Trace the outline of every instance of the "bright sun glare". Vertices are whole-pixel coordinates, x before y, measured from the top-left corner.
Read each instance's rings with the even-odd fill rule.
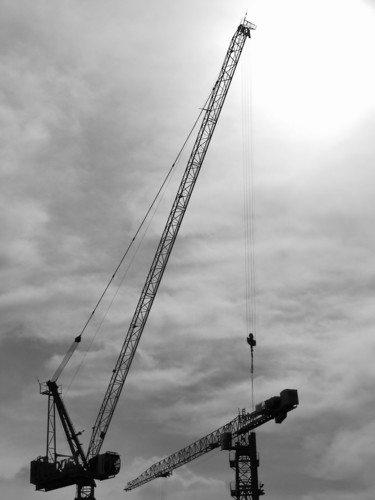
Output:
[[[254,67],[254,83],[258,82],[257,71],[261,75],[262,87],[255,87],[254,96],[260,97],[261,106],[274,119],[282,121],[285,131],[297,135],[307,135],[311,138],[320,139],[340,133],[345,129],[355,126],[358,121],[375,110],[375,72],[371,57],[372,48],[375,44],[375,34],[374,25],[375,11],[365,3],[352,0],[321,2],[321,9],[317,8],[317,3],[295,1],[288,3],[289,13],[285,13],[285,7],[275,2],[275,13],[267,26],[260,26],[252,43],[256,44]],[[290,19],[287,25],[283,22],[286,18]],[[270,15],[263,18],[270,19]]]

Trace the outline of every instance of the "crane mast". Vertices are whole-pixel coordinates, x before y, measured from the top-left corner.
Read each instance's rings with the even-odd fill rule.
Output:
[[[87,458],[97,455],[100,450],[114,412],[134,356],[160,283],[186,210],[221,111],[236,68],[246,40],[250,35],[250,30],[257,27],[244,19],[233,36],[218,77],[210,96],[200,128],[170,213],[135,311],[128,330],[118,359],[94,426],[87,454]]]
[[[230,435],[230,441],[243,435],[250,433],[250,431],[274,419],[276,423],[281,423],[286,417],[288,412],[296,408],[299,402],[297,390],[293,389],[284,389],[279,396],[275,396],[257,405],[255,411],[250,413],[242,412],[233,420],[211,433],[153,465],[136,478],[127,483],[125,490],[129,491],[157,478],[170,476],[175,469],[203,455],[216,448],[222,446],[222,449],[230,449],[222,443],[227,440]]]

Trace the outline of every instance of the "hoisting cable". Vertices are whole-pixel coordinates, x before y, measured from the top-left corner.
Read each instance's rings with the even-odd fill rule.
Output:
[[[95,333],[82,357],[80,362],[77,367],[71,380],[65,392],[68,393],[72,384],[80,369],[87,355],[90,350],[92,345],[104,322],[112,306],[123,283],[131,266],[136,254],[141,246],[149,228],[151,225],[154,216],[162,200],[160,199],[155,209],[153,214],[150,219],[146,228],[142,235],[134,254],[131,259],[125,271],[122,276],[121,280],[107,307],[105,312],[102,317],[99,324],[96,329]]]
[[[254,348],[256,345],[256,305],[255,301],[256,297],[255,280],[255,258],[254,243],[255,239],[254,228],[254,190],[253,167],[252,126],[252,109],[251,62],[245,65],[246,59],[243,59],[241,67],[242,83],[242,122],[243,144],[243,173],[244,205],[244,224],[245,246],[245,269],[246,311],[247,331],[250,332],[247,339],[250,349],[251,400],[252,409],[254,409]]]
[[[56,382],[81,341],[82,336],[91,321],[106,293],[111,285],[121,266],[128,254],[137,237],[145,223],[156,202],[165,186],[181,156],[188,142],[202,115],[206,108],[206,106],[209,101],[212,91],[211,92],[200,111],[188,135],[180,149],[166,176],[156,194],[151,204],[141,222],[130,243],[126,249],[119,263],[115,269],[110,279],[86,322],[83,327],[79,335],[74,340],[52,378],[50,380]]]

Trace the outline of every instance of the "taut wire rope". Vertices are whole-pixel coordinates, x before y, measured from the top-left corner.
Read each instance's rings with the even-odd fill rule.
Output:
[[[158,199],[160,205],[160,197],[162,192],[170,178],[172,173],[179,161],[186,146],[202,115],[205,110],[211,96],[211,92],[205,102],[188,134],[167,174],[142,220],[131,241],[121,258],[119,263],[112,274],[110,279],[105,287],[89,317],[83,327],[80,333],[75,339],[62,362],[52,378],[55,382],[61,374],[66,365],[76,348],[93,317],[122,265],[151,212],[153,210],[157,211],[155,207]],[[130,263],[104,315],[88,348],[84,354],[81,361],[76,369],[68,388],[69,389],[76,376],[79,371],[84,360],[91,347],[94,340],[103,323],[123,281],[131,263]],[[150,221],[144,234],[138,246],[139,247],[142,242],[147,230],[151,223]]]
[[[244,57],[241,67],[242,85],[242,108],[243,170],[244,228],[245,250],[245,300],[247,333],[253,335],[254,341],[256,341],[257,328],[256,321],[256,290],[255,267],[255,232],[254,209],[254,176],[253,131],[252,115],[253,109],[252,103],[251,54],[251,49],[248,57]],[[253,346],[251,346],[251,365],[250,369],[251,379],[251,404],[253,410],[254,408],[254,375],[253,352]]]

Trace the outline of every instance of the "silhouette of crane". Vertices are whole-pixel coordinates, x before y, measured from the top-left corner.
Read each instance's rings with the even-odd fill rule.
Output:
[[[57,381],[59,377],[82,338],[77,336],[52,379],[41,385],[41,393],[48,396],[47,438],[46,454],[31,461],[30,482],[39,490],[49,491],[75,484],[77,488],[77,499],[94,499],[95,480],[103,480],[113,477],[120,471],[120,454],[113,452],[100,453],[107,432],[148,317],[197,179],[217,123],[246,39],[250,37],[250,31],[257,27],[243,19],[232,38],[217,80],[205,107],[202,121],[182,179],[148,274],[116,364],[93,428],[87,452],[85,453],[78,438],[80,434],[76,432],[65,405]],[[71,454],[64,457],[57,453],[56,442],[56,418],[57,414],[60,419]]]

